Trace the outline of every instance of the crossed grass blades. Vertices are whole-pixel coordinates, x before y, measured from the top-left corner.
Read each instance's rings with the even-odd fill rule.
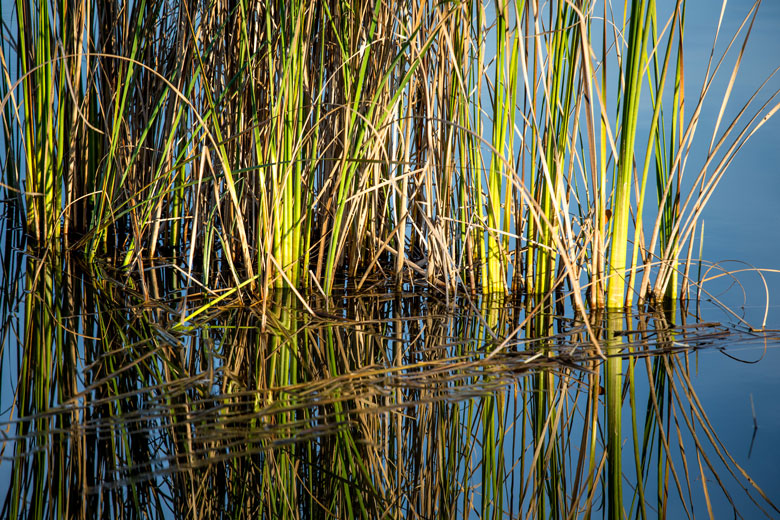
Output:
[[[723,119],[760,2],[747,12],[736,34],[726,41],[714,26],[713,48],[723,40],[724,55],[711,57],[699,90],[685,74],[684,45],[686,2],[630,1],[623,10],[602,1],[417,2],[250,2],[244,1],[18,2],[3,12],[0,95],[3,118],[3,193],[14,202],[26,233],[42,248],[63,247],[93,259],[106,257],[129,273],[143,274],[151,258],[179,268],[184,286],[210,291],[228,289],[264,298],[272,288],[287,287],[328,294],[351,278],[361,286],[370,275],[404,284],[412,273],[445,293],[522,291],[541,299],[558,290],[569,291],[578,307],[620,307],[653,298],[687,297],[693,239],[702,210],[738,150],[777,109],[775,94],[753,96],[730,122]],[[708,139],[697,141],[708,150],[702,165],[686,163],[715,74],[728,75],[726,87],[716,95],[717,120]]]

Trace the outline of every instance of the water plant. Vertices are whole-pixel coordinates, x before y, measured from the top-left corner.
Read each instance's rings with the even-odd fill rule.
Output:
[[[653,0],[633,0],[618,12],[597,1],[539,3],[525,0],[426,2],[247,3],[144,0],[121,9],[105,2],[43,3],[17,0],[2,26],[3,190],[22,208],[24,230],[42,246],[60,245],[93,258],[110,257],[127,272],[141,273],[150,260],[164,260],[182,270],[182,284],[214,290],[230,286],[260,296],[284,286],[329,293],[347,278],[383,277],[403,283],[412,274],[449,293],[522,291],[542,298],[564,288],[596,306],[619,307],[653,297],[687,296],[679,287],[701,211],[735,154],[777,108],[772,93],[762,106],[752,97],[731,122],[722,121],[760,2],[756,2],[722,57],[712,57],[698,96],[685,90],[685,0],[659,5]],[[705,159],[692,181],[683,176],[704,103],[733,49],[738,46]],[[637,120],[641,110],[653,113],[648,122]],[[722,37],[716,27],[713,47]]]

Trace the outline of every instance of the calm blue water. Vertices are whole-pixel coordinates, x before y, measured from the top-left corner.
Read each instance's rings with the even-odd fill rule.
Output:
[[[777,173],[780,162],[780,118],[773,118],[753,137],[738,155],[706,208],[704,215],[705,228],[704,257],[714,261],[730,259],[739,260],[758,267],[778,269],[780,265],[780,219],[778,215],[778,198],[780,194],[780,177]],[[733,100],[725,118],[735,113],[762,82],[768,73],[780,64],[780,3],[764,1],[761,6],[732,96]],[[704,61],[708,55],[711,37],[706,36],[717,19],[719,12],[708,2],[695,2],[690,4],[692,11],[688,22],[693,36],[688,42],[693,64]],[[744,13],[752,2],[745,0],[737,0],[728,2],[725,34],[733,32],[740,20],[736,13]],[[707,110],[701,124],[712,126],[716,111]],[[776,77],[769,85],[768,92],[778,88],[780,78]],[[774,287],[778,287],[778,274],[767,274]],[[749,289],[755,288],[755,277],[746,282]],[[774,303],[780,303],[778,292],[774,291]],[[724,74],[721,79],[721,84],[729,76]]]
[[[697,391],[721,440],[742,467],[757,480],[769,497],[780,500],[780,409],[777,398],[780,393],[780,349],[771,343],[766,349],[756,346],[727,349],[728,354],[746,362],[736,362],[720,352],[706,352],[696,357],[697,375],[695,382]],[[780,161],[780,118],[769,121],[750,141],[736,158],[705,210],[704,258],[712,261],[737,260],[746,263],[730,262],[722,264],[728,269],[739,269],[751,266],[770,269],[780,269],[780,177],[777,172]],[[780,2],[763,1],[733,94],[733,107],[740,107],[771,71],[780,64]],[[744,285],[747,302],[743,305],[743,296],[739,287],[734,287],[723,297],[737,308],[743,307],[747,319],[759,327],[764,315],[764,284],[756,274],[742,273],[738,280]],[[704,36],[718,19],[719,11],[709,2],[690,3],[693,15],[688,21],[693,37],[687,41],[696,61],[706,59],[710,43]],[[780,329],[780,274],[766,272],[770,305],[767,327]],[[752,3],[745,0],[729,1],[725,26],[733,31],[740,21],[734,13],[744,13]],[[751,440],[754,435],[752,397],[758,426],[751,451]],[[707,111],[703,122],[713,123],[713,111]],[[779,81],[775,78],[770,85],[776,89]],[[719,280],[717,290],[725,285]],[[735,114],[735,108],[726,113]]]

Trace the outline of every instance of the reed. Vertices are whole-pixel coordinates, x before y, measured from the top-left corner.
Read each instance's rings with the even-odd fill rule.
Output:
[[[689,269],[680,252],[689,250],[703,208],[740,147],[779,109],[773,92],[762,106],[752,97],[732,121],[723,121],[759,2],[751,9],[722,57],[711,60],[700,93],[686,100],[684,51],[685,0],[661,8],[652,0],[633,0],[614,13],[597,1],[549,3],[521,0],[426,2],[247,3],[144,0],[123,8],[97,1],[70,4],[17,1],[2,28],[3,190],[23,208],[22,226],[43,246],[84,252],[91,258],[109,258],[128,273],[141,273],[150,260],[167,261],[182,270],[181,285],[212,289],[233,288],[264,298],[273,288],[291,287],[330,293],[338,286],[372,277],[404,283],[417,275],[444,292],[524,292],[544,298],[556,291],[590,292],[590,304],[614,308],[653,298],[681,297],[679,274]],[[683,176],[705,99],[712,96],[715,75],[733,63],[705,160],[692,180]],[[637,122],[641,109],[653,114],[648,126]],[[646,203],[654,188],[657,204]]]

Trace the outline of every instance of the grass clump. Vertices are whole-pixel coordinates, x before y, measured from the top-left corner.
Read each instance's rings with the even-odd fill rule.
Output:
[[[290,286],[330,293],[347,278],[360,285],[370,276],[405,282],[410,273],[449,293],[523,291],[540,299],[565,288],[581,309],[586,293],[593,307],[620,307],[653,297],[686,296],[677,277],[687,272],[693,234],[704,206],[736,153],[777,108],[772,94],[766,104],[753,109],[754,97],[728,125],[722,120],[760,2],[756,2],[726,50],[736,54],[704,164],[691,180],[683,175],[704,102],[726,57],[709,63],[701,91],[692,99],[686,98],[684,47],[686,1],[657,6],[655,0],[632,0],[622,12],[595,1],[541,3],[523,0],[433,2],[176,2],[143,0],[123,6],[103,2],[17,2],[2,26],[3,191],[17,203],[25,231],[40,245],[84,252],[88,258],[107,257],[131,272],[144,273],[152,261],[178,266],[181,287],[238,288],[264,297],[271,289]]]

